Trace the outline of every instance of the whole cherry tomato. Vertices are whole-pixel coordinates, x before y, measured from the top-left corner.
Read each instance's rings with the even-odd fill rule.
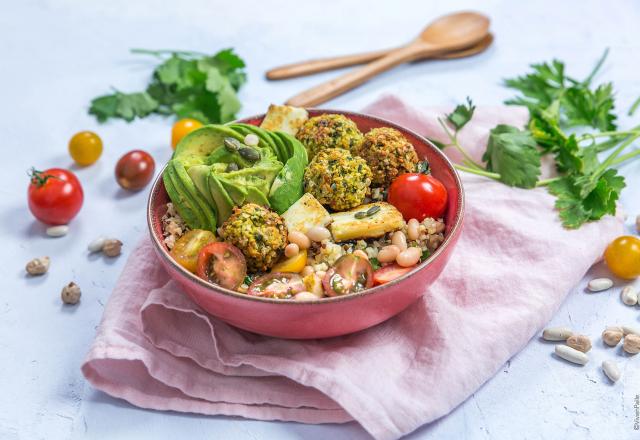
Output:
[[[241,285],[245,278],[247,269],[245,257],[238,248],[230,244],[222,242],[215,242],[207,245],[201,249],[198,255],[197,266],[197,275],[201,278],[212,283],[228,289],[235,289]]]
[[[606,249],[604,256],[606,264],[613,273],[620,278],[629,279],[637,278],[640,274],[640,238],[633,236],[620,236],[610,243]]]
[[[172,128],[172,147],[174,150],[182,138],[191,132],[203,126],[203,124],[198,120],[187,118],[176,121]]]
[[[102,154],[103,148],[102,140],[100,138],[96,133],[89,131],[82,131],[74,135],[69,142],[69,152],[74,161],[79,165],[84,166],[90,165],[96,162]]]
[[[448,196],[447,191],[443,184],[437,179],[430,175],[419,173],[411,173],[398,176],[392,183],[389,188],[388,195],[388,201],[398,209],[406,220],[414,218],[421,221],[428,217],[437,218],[441,218],[445,211],[447,204]]]
[[[119,159],[116,165],[115,172],[116,180],[121,187],[128,190],[139,190],[145,187],[152,179],[155,171],[155,163],[153,158],[147,152],[140,150],[134,150],[127,153]]]
[[[66,225],[76,216],[83,204],[83,192],[81,184],[75,175],[67,170],[55,168],[44,171],[32,170],[30,183],[28,189],[28,201],[29,209],[36,218],[47,225]]]

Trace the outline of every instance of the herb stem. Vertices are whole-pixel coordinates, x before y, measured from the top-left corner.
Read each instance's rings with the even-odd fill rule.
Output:
[[[439,123],[449,138],[452,146],[458,150],[463,156],[465,160],[469,166],[481,171],[484,171],[484,168],[478,163],[474,161],[474,160],[460,144],[457,139],[457,136],[454,135],[446,125],[442,118],[438,118]]]
[[[605,137],[618,137],[632,135],[640,135],[640,131],[637,127],[633,129],[624,131],[607,131],[596,133],[588,133],[583,135],[578,138],[578,142],[585,140],[596,138]]]
[[[593,173],[594,176],[598,176],[608,168],[615,160],[624,149],[636,140],[639,135],[630,137],[619,145],[600,165]]]
[[[174,50],[168,49],[153,50],[137,48],[133,48],[129,51],[134,54],[144,54],[157,56],[159,57],[165,55],[171,55],[176,54],[174,55],[191,56],[203,56],[207,55],[201,52],[193,51]]]
[[[632,116],[640,105],[640,97],[638,97],[634,102],[630,108],[628,114],[628,116]]]
[[[609,52],[609,48],[606,48],[602,56],[596,64],[591,72],[588,76],[582,83],[582,84],[586,86],[590,85],[591,82],[604,63],[607,57]]]
[[[611,163],[612,166],[617,165],[626,161],[636,156],[640,155],[640,149],[638,149],[618,157],[614,160]]]
[[[559,176],[557,177],[555,177],[538,181],[535,186],[537,187],[541,187],[549,185],[549,184],[559,180],[563,177]]]
[[[499,180],[500,178],[500,174],[495,173],[480,169],[469,167],[463,165],[457,164],[455,164],[454,167],[459,170],[478,175],[490,178],[495,180]]]

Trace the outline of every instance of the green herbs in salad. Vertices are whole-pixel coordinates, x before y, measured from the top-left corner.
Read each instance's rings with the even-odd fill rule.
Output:
[[[161,62],[153,72],[151,80],[145,91],[130,93],[126,93],[116,90],[111,94],[100,96],[92,100],[89,111],[100,123],[111,119],[122,119],[128,122],[154,114],[196,119],[203,123],[224,123],[235,119],[237,111],[241,108],[237,93],[246,80],[244,61],[229,48],[212,55],[195,52],[133,49],[132,53],[152,55],[159,58]]]
[[[459,105],[449,114],[438,120],[450,140],[448,144],[438,143],[440,148],[451,146],[460,151],[464,158],[462,165],[455,165],[460,170],[494,179],[507,185],[522,188],[546,187],[556,198],[555,206],[565,227],[574,229],[589,221],[597,220],[608,214],[616,215],[616,203],[625,184],[624,178],[620,176],[614,166],[640,155],[640,149],[622,154],[640,135],[640,126],[627,130],[617,130],[613,86],[610,82],[593,87],[592,82],[607,57],[607,50],[589,75],[581,81],[566,75],[564,63],[554,59],[551,63],[533,64],[531,73],[512,79],[505,80],[505,85],[521,93],[504,103],[511,105],[523,105],[529,109],[530,118],[526,129],[501,124],[491,130],[487,147],[482,159],[486,165],[476,162],[459,143],[457,133],[472,119],[475,108],[469,97],[467,103]],[[557,177],[540,180],[542,156],[552,156],[558,173]],[[629,111],[631,115],[638,105],[638,100]]]

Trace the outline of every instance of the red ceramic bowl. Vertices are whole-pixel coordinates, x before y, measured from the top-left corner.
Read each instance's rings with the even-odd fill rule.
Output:
[[[166,211],[166,204],[169,200],[160,175],[154,182],[148,202],[148,223],[152,240],[160,261],[172,278],[179,282],[188,296],[203,309],[212,315],[236,327],[260,334],[284,338],[300,339],[323,338],[347,334],[368,328],[384,321],[397,314],[429,291],[428,287],[443,271],[459,237],[463,221],[464,199],[462,183],[452,164],[441,151],[423,137],[411,131],[379,118],[350,112],[327,110],[309,110],[311,116],[326,113],[336,113],[343,114],[354,121],[363,133],[377,127],[392,127],[400,131],[414,146],[419,156],[429,161],[433,175],[443,183],[448,192],[448,204],[445,216],[446,228],[444,241],[438,249],[415,270],[392,282],[355,294],[306,302],[255,297],[211,285],[184,269],[171,258],[162,240],[161,218]],[[244,119],[240,122],[259,125],[264,115]]]

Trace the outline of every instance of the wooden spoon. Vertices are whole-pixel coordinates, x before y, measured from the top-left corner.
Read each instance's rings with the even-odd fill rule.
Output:
[[[267,79],[272,80],[279,80],[308,75],[325,71],[367,63],[383,57],[397,49],[395,48],[350,55],[325,58],[294,63],[277,67],[266,72]],[[475,45],[465,49],[439,54],[429,57],[431,59],[457,59],[472,56],[480,53],[487,49],[492,43],[494,39],[493,34],[489,33],[480,42]]]
[[[361,68],[319,85],[297,95],[289,99],[286,104],[294,106],[306,107],[318,105],[351,89],[365,82],[376,75],[403,63],[430,56],[442,55],[447,52],[464,49],[477,44],[487,36],[490,22],[487,16],[471,12],[461,12],[441,17],[432,23],[413,41],[405,46],[393,50],[385,56],[376,60]]]

